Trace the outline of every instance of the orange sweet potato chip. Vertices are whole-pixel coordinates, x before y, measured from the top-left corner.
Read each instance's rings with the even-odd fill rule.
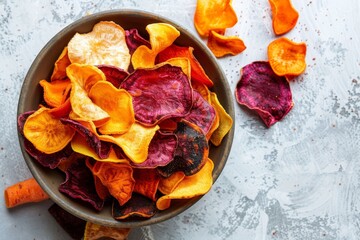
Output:
[[[219,146],[221,144],[222,140],[225,136],[230,130],[233,124],[233,120],[231,117],[225,110],[220,103],[218,99],[216,94],[212,92],[211,95],[211,103],[212,105],[215,109],[218,115],[219,119],[219,126],[215,129],[210,138],[210,140],[215,146]]]
[[[125,30],[117,24],[111,21],[102,21],[94,25],[92,32],[82,34],[78,33],[75,34],[68,44],[68,56],[71,62],[92,65],[99,65],[103,64],[112,65],[120,68],[126,70],[128,69],[130,62],[130,54],[126,43],[125,34]]]
[[[169,59],[177,57],[183,57],[187,58],[190,62],[191,70],[191,79],[192,81],[196,81],[204,84],[208,87],[212,87],[213,86],[213,82],[212,81],[207,75],[201,65],[198,61],[193,54],[194,49],[191,47],[183,47],[172,44],[172,45],[164,50],[158,54],[157,58],[157,62],[162,63],[160,62],[165,62]]]
[[[66,100],[70,91],[71,87],[71,83],[69,79],[65,79],[67,80],[55,80],[51,82],[49,82],[46,80],[42,80],[38,83],[42,86],[44,93],[44,100],[48,106],[53,107],[58,107],[63,104]]]
[[[246,47],[244,43],[239,37],[235,36],[224,36],[214,31],[211,31],[208,40],[207,45],[216,57],[223,57],[223,56],[231,54],[232,55],[236,55],[242,52],[246,49]]]
[[[107,187],[111,195],[118,201],[120,205],[124,205],[131,197],[135,183],[132,175],[133,171],[132,167],[128,164],[124,163],[118,163],[100,162],[98,160],[92,168],[92,173],[100,179],[103,185]]]
[[[118,89],[113,86],[110,82],[106,81],[99,81],[90,89],[89,96],[92,101],[103,110],[109,114],[110,118],[106,123],[99,128],[100,133],[105,134],[122,134],[128,131],[133,123],[135,122],[135,116],[133,107],[132,102],[132,97],[126,90],[122,89]]]
[[[103,185],[99,177],[93,174],[94,181],[95,187],[96,192],[99,197],[103,200],[105,200],[111,196],[107,187]],[[85,161],[86,166],[88,167],[91,172],[92,172],[93,168],[95,164],[95,161],[94,161],[89,158],[88,157]]]
[[[59,119],[55,118],[49,113],[49,109],[42,107],[35,112],[26,119],[23,129],[24,136],[35,146],[35,148],[47,154],[55,153],[61,150],[70,142],[76,132],[72,128],[65,125],[61,123]]]
[[[166,194],[170,194],[185,177],[185,174],[181,171],[173,173],[171,176],[170,176],[166,178],[161,177],[158,188],[161,193]]]
[[[191,79],[191,67],[189,59],[185,57],[177,57],[169,59],[167,61],[162,64],[164,64],[168,63],[173,66],[176,66],[181,67],[182,71],[186,74],[189,79]]]
[[[169,24],[163,23],[153,23],[155,24],[150,24],[146,26],[147,33],[148,31],[151,48],[150,50],[146,45],[142,45],[136,49],[132,56],[131,61],[132,65],[134,69],[139,68],[149,68],[154,66],[156,57],[158,53],[162,51],[171,45],[180,34],[180,33],[176,28]]]
[[[107,121],[110,117],[108,113],[103,110],[98,106],[92,102],[88,95],[88,93],[94,84],[99,81],[105,81],[105,76],[102,71],[94,66],[74,63],[67,67],[67,74],[71,81],[72,87],[70,95],[70,99],[73,112],[80,118],[86,121],[89,120],[96,122],[97,121]]]
[[[71,108],[70,98],[67,98],[67,99],[64,103],[59,106],[55,108],[50,109],[49,112],[50,113],[56,118],[58,118],[67,117],[70,113],[72,109]]]
[[[51,77],[51,81],[58,80],[66,79],[67,78],[66,71],[66,67],[70,65],[71,63],[69,58],[68,57],[68,47],[65,47],[62,52],[58,59],[56,61],[54,65],[54,69],[52,74]]]
[[[276,35],[280,35],[284,34],[288,32],[294,28],[297,22],[299,15],[298,13],[291,3],[291,0],[269,0],[270,6],[271,6],[272,16],[272,24],[274,32]]]
[[[86,224],[84,234],[84,240],[90,240],[107,239],[126,240],[129,234],[130,230],[130,228],[126,228],[110,227],[96,224],[88,221]]]
[[[283,37],[275,40],[270,43],[268,47],[268,57],[270,65],[274,72],[279,76],[297,76],[304,72],[306,67],[306,60],[305,62],[306,52],[307,48],[305,43],[297,43],[290,40],[287,38]]]
[[[195,27],[198,33],[203,37],[207,37],[211,30],[223,32],[227,28],[234,26],[238,20],[235,11],[232,6],[232,0],[197,0],[197,4],[194,17],[194,21]]]
[[[134,189],[133,191],[151,199],[154,201],[156,200],[156,195],[160,179],[160,177],[156,170],[157,169],[144,169],[134,168],[133,172],[133,176],[135,180],[135,184]]]
[[[185,176],[184,178],[176,187],[170,194],[165,195],[161,197],[157,200],[156,205],[159,210],[164,210],[170,207],[171,199],[187,199],[202,195],[206,193],[210,190],[213,183],[212,173],[214,165],[211,159],[208,159],[205,164],[200,170],[200,171],[193,175],[189,176]]]

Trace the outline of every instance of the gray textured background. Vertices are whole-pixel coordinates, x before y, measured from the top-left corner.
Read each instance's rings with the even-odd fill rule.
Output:
[[[295,41],[305,41],[308,46],[306,72],[291,83],[295,106],[286,118],[269,129],[265,128],[257,116],[236,104],[235,139],[230,157],[224,171],[209,193],[194,206],[182,214],[166,222],[132,231],[132,239],[265,239],[358,239],[360,235],[360,164],[359,160],[360,127],[359,120],[360,100],[360,27],[359,20],[360,0],[293,0],[293,4],[301,15],[294,30],[285,35]],[[0,163],[1,180],[0,191],[2,199],[4,188],[31,176],[19,150],[16,128],[16,108],[21,85],[28,68],[41,48],[62,28],[85,15],[108,9],[131,8],[147,10],[176,21],[198,36],[193,26],[193,18],[196,0],[113,1],[80,1],[0,0],[0,114],[1,118]],[[233,91],[240,75],[240,68],[253,61],[267,59],[266,47],[275,37],[272,32],[270,7],[267,0],[256,0],[252,1],[232,0],[239,19],[237,26],[227,30],[227,35],[241,36],[248,48],[238,56],[219,59]],[[0,239],[68,239],[68,237],[47,212],[47,208],[53,203],[49,200],[41,203],[19,207],[9,211],[0,203]]]

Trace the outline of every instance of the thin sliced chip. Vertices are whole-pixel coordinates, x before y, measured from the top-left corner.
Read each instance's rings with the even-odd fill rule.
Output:
[[[125,31],[126,37],[126,42],[129,49],[131,56],[139,46],[144,45],[150,49],[151,47],[150,42],[146,40],[139,34],[137,29],[135,28],[133,28]]]
[[[104,64],[116,66],[126,71],[128,69],[130,62],[130,54],[126,43],[125,34],[125,30],[121,26],[111,21],[102,21],[96,24],[95,24],[91,32],[82,34],[78,33],[75,34],[68,44],[68,55],[71,62],[90,65],[97,65]]]
[[[52,81],[58,80],[62,80],[67,78],[66,71],[66,67],[70,65],[71,63],[70,59],[68,57],[68,47],[66,46],[63,50],[61,54],[56,61],[54,65],[54,69],[50,79]]]
[[[159,184],[158,188],[160,192],[166,195],[171,193],[177,186],[185,177],[185,175],[183,172],[179,171],[174,173],[170,176],[166,178],[161,178]]]
[[[61,208],[60,206],[55,203],[50,206],[50,207],[48,211],[54,218],[61,227],[70,235],[72,239],[79,240],[83,238],[86,222],[86,221],[77,217]]]
[[[107,187],[102,184],[101,180],[97,176],[93,174],[94,179],[94,183],[96,191],[96,192],[101,199],[105,200],[111,197],[111,195]],[[96,161],[92,160],[94,159],[87,158],[85,162],[86,165],[92,173],[92,171],[94,166],[96,162]]]
[[[51,107],[58,107],[62,105],[66,100],[70,91],[71,87],[71,83],[69,79],[64,79],[66,80],[55,80],[51,82],[49,82],[46,80],[42,80],[38,83],[42,86],[44,93],[43,98],[44,96],[44,98],[45,103]]]
[[[119,88],[120,84],[128,77],[129,73],[124,70],[114,66],[108,65],[98,65],[97,67],[103,72],[106,77],[106,81],[110,82],[115,88]]]
[[[191,67],[189,59],[185,57],[174,57],[176,58],[171,58],[166,61],[166,63],[168,63],[172,65],[172,66],[176,66],[181,68],[183,72],[187,75],[188,79],[191,79]]]
[[[161,131],[164,132],[169,132],[171,133],[175,131],[177,127],[178,118],[169,118],[159,122],[159,126]]]
[[[133,178],[133,171],[132,167],[128,164],[124,163],[117,163],[101,162],[97,161],[91,170],[92,170],[92,173],[100,179],[103,185],[107,187],[110,193],[118,202],[122,206],[131,198],[133,190],[135,184],[135,180]]]
[[[216,57],[222,57],[226,55],[236,55],[242,52],[246,49],[246,47],[243,41],[243,40],[236,36],[224,36],[214,31],[211,31],[208,40],[207,45]]]
[[[67,69],[67,74],[71,80],[72,86],[70,97],[71,102],[72,110],[77,116],[85,121],[103,122],[108,120],[110,118],[108,114],[98,106],[92,102],[88,95],[88,93],[94,84],[100,81],[105,81],[106,78],[102,71],[95,67],[96,66],[77,64],[76,63],[70,65]]]
[[[210,95],[210,91],[207,86],[203,83],[197,82],[198,81],[194,81],[190,84],[192,84],[193,91],[194,90],[201,94],[201,95],[206,101],[210,103],[211,101]]]
[[[183,117],[190,111],[192,104],[192,90],[189,80],[179,67],[176,67],[166,64],[159,67],[148,69],[136,69],[121,85],[121,87],[128,91],[133,96],[133,103],[135,114],[135,118],[140,122],[149,126],[154,125],[161,120],[173,117]]]
[[[235,95],[238,103],[256,111],[264,122],[268,128],[286,116],[293,106],[291,89],[289,83],[285,77],[281,77],[275,74],[268,62],[261,61],[259,62],[254,62],[243,67],[241,71],[241,77],[238,83],[237,83]]]
[[[155,59],[158,53],[162,51],[166,48],[173,44],[174,40],[181,34],[176,28],[169,24],[165,23],[154,23],[146,25],[146,31],[148,32],[150,41],[151,49],[144,45],[138,47],[132,55],[131,61],[134,69],[141,68],[149,68],[155,66]]]
[[[77,200],[88,205],[92,206],[92,208],[98,211],[102,210],[104,202],[97,194],[94,183],[93,176],[90,170],[86,166],[85,162],[86,158],[82,158],[75,162],[67,169],[66,174],[66,178],[64,182],[59,185],[59,191],[69,197]]]
[[[129,159],[134,163],[142,163],[147,159],[148,155],[148,150],[150,143],[159,127],[158,125],[151,127],[147,127],[135,122],[131,127],[129,131],[123,134],[119,135],[99,135],[100,140],[111,142],[119,146],[124,152]]]
[[[141,195],[142,194],[133,193],[132,197],[125,205],[121,206],[120,206],[118,202],[116,201],[113,202],[112,213],[113,217],[117,220],[121,220],[133,218],[149,218],[155,215],[157,211],[156,207],[156,203],[150,199],[146,197]]]
[[[274,72],[279,76],[297,76],[304,72],[306,68],[306,60],[305,62],[306,52],[307,48],[306,43],[302,42],[303,43],[297,43],[290,40],[287,38],[283,37],[275,40],[270,43],[268,47],[268,57],[270,65]]]
[[[159,167],[157,168],[160,174],[164,177],[168,177],[174,173],[178,171],[184,172],[186,176],[192,175],[199,171],[205,163],[208,157],[209,149],[208,143],[206,137],[203,132],[199,127],[192,123],[185,120],[181,120],[178,124],[177,129],[175,133],[178,139],[178,145],[175,153],[174,160],[167,165],[163,167]]]
[[[72,111],[71,106],[70,98],[67,98],[65,102],[59,106],[55,108],[50,109],[49,112],[52,115],[56,118],[61,118],[68,117],[71,111]]]
[[[160,177],[156,169],[144,169],[134,168],[133,171],[133,176],[135,180],[134,192],[142,195],[154,201],[156,200],[156,195],[160,179]]]
[[[280,35],[284,34],[288,32],[294,28],[297,22],[299,15],[295,8],[293,6],[291,2],[291,0],[269,0],[270,6],[271,6],[272,16],[272,24],[274,32],[276,35]]]
[[[218,125],[211,135],[210,140],[215,146],[219,146],[221,144],[222,140],[230,130],[232,128],[233,124],[233,120],[229,114],[228,114],[219,101],[216,94],[212,92],[210,96],[211,96],[211,103],[214,108],[215,108],[219,118],[219,123]]]
[[[35,112],[26,119],[23,129],[24,136],[34,145],[36,149],[47,154],[51,154],[59,151],[66,147],[66,146],[71,140],[75,133],[75,132],[72,128],[61,123],[59,119],[55,118],[49,113],[49,109],[45,108],[41,108]]]
[[[199,93],[195,91],[193,93],[193,105],[191,110],[190,113],[183,118],[184,119],[195,124],[196,125],[201,128],[201,129],[205,135],[208,133],[216,117],[216,113],[213,106],[209,103],[202,97],[200,93]]]
[[[131,164],[136,168],[155,168],[159,166],[164,166],[174,159],[175,150],[177,146],[177,138],[175,134],[169,133],[163,133],[158,131],[152,139],[148,149],[148,156],[146,160],[142,163],[138,164]]]
[[[164,210],[170,207],[171,199],[187,199],[192,198],[203,195],[210,190],[213,183],[212,173],[214,165],[211,159],[207,159],[204,166],[195,174],[191,176],[185,176],[183,180],[180,182],[172,192],[159,198],[156,203],[157,208],[160,210]]]
[[[113,86],[110,82],[104,81],[100,81],[93,86],[89,92],[89,96],[94,103],[109,114],[110,118],[107,122],[98,129],[100,133],[105,134],[122,134],[128,131],[133,123],[135,122],[135,118],[131,95],[127,91],[123,89],[118,89]]]
[[[197,0],[197,3],[194,17],[194,21],[195,27],[198,33],[203,37],[207,37],[212,29],[213,30],[218,31],[222,31],[227,28],[233,27],[238,21],[236,13],[232,6],[232,0]]]
[[[130,231],[130,228],[126,228],[110,227],[96,224],[88,221],[86,224],[84,235],[84,240],[97,240],[105,238],[120,240],[126,240],[128,235]]]
[[[212,81],[207,75],[201,65],[198,61],[193,54],[194,49],[191,47],[183,47],[172,44],[172,45],[164,50],[158,54],[157,59],[157,63],[165,62],[170,59],[172,58],[179,57],[183,57],[187,58],[190,62],[191,68],[191,79],[192,81],[196,81],[204,84],[209,87],[213,87],[213,83]]]

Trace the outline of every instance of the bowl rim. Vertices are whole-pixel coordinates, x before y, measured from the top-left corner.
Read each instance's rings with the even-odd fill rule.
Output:
[[[65,34],[70,30],[78,27],[89,21],[96,20],[100,21],[105,18],[110,18],[116,15],[138,15],[142,17],[154,19],[154,21],[168,23],[172,25],[181,32],[190,37],[201,49],[197,50],[203,52],[217,68],[218,73],[224,81],[223,86],[225,92],[231,93],[230,86],[225,74],[217,60],[201,40],[194,34],[173,20],[151,12],[137,9],[116,9],[97,12],[80,18],[67,25],[53,36],[44,46],[37,55],[33,61],[23,81],[19,97],[17,112],[17,118],[20,114],[25,112],[24,105],[27,100],[24,96],[30,84],[30,79],[38,65],[42,57],[48,50],[52,46]],[[129,222],[116,220],[110,221],[103,219],[100,220],[94,216],[91,216],[78,210],[59,198],[55,194],[40,176],[36,164],[23,148],[22,135],[18,130],[18,139],[24,159],[34,178],[53,201],[65,210],[84,220],[103,225],[113,227],[140,227],[159,223],[169,219],[183,212],[195,204],[202,196],[191,199],[181,207],[165,214],[162,218],[152,218],[145,220],[133,221]],[[224,153],[218,167],[213,172],[213,185],[222,172],[230,153],[234,136],[235,120],[234,101],[230,96],[226,96],[227,100],[229,104],[227,112],[233,119],[233,124],[227,135],[228,140],[226,143]]]

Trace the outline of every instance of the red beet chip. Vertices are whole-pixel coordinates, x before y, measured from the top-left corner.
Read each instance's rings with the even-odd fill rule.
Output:
[[[193,91],[187,77],[183,72],[181,68],[166,64],[157,68],[147,69],[137,69],[122,83],[120,87],[128,91],[133,96],[133,104],[136,120],[144,124],[149,126],[157,124],[161,120],[173,117],[183,117],[188,114],[192,106],[193,101],[192,100]]]
[[[122,69],[115,66],[107,65],[98,65],[97,67],[105,74],[106,78],[106,80],[113,84],[116,88],[119,88],[120,85],[129,74],[129,73]]]
[[[277,76],[273,71],[268,62],[264,61],[258,61],[247,65],[241,69],[241,78],[237,84],[235,93],[236,99],[239,104],[244,105],[250,109],[255,110],[259,115],[268,128],[286,116],[293,106],[291,89],[289,83],[285,77]]]
[[[130,54],[132,55],[133,53],[139,46],[144,45],[151,49],[151,47],[150,42],[146,40],[139,34],[137,29],[133,28],[135,29],[130,29],[125,31],[126,41],[127,45],[129,49]]]

